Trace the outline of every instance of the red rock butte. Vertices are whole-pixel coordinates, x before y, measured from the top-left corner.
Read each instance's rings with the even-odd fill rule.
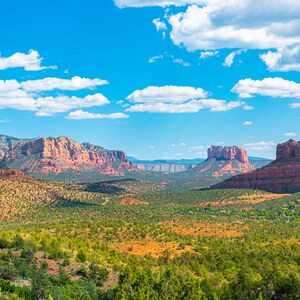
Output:
[[[289,141],[278,145],[276,153],[276,160],[264,167],[247,174],[238,175],[211,187],[211,189],[236,188],[239,189],[254,189],[263,190],[276,193],[292,193],[300,191],[300,143],[290,139]]]
[[[247,151],[240,147],[236,146],[224,146],[226,147],[218,146],[211,146],[208,150],[208,159],[213,158],[224,160],[231,160],[235,159],[243,164],[248,165],[249,165],[249,163]]]
[[[208,150],[208,158],[202,163],[198,166],[191,170],[191,171],[208,176],[217,177],[228,176],[232,176],[237,174],[244,173],[251,171],[255,169],[249,162],[247,152],[243,148],[236,146],[224,146],[226,147],[218,146],[211,146]]]
[[[62,136],[57,138],[38,138],[26,141],[22,141],[13,145],[4,155],[2,163],[5,166],[23,171],[29,174],[40,173],[50,173],[59,174],[62,172],[70,170],[79,171],[94,171],[109,175],[115,175],[122,176],[126,172],[138,171],[137,167],[126,159],[126,155],[123,151],[111,150],[107,150],[102,147],[86,143],[80,144],[67,137]]]

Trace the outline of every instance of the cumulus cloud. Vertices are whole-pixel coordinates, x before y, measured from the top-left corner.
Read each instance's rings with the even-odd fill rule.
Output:
[[[99,93],[92,95],[88,95],[82,98],[77,97],[73,96],[65,96],[63,95],[55,97],[51,96],[46,97],[42,97],[38,94],[29,93],[19,88],[20,86],[16,81],[11,80],[7,81],[0,81],[0,109],[11,109],[22,110],[35,111],[36,116],[51,116],[57,113],[67,112],[73,109],[86,108],[96,106],[101,106],[110,103],[108,99],[103,95]]]
[[[72,96],[71,97],[67,96],[50,97],[38,98],[35,102],[35,107],[37,111],[35,116],[51,116],[57,113],[67,112],[73,109],[83,108],[87,108],[96,106],[100,106],[111,103],[106,97],[99,93],[92,95],[88,95],[83,98]]]
[[[300,45],[296,45],[298,46],[290,47],[280,48],[275,51],[269,51],[260,55],[261,60],[267,65],[269,71],[289,72],[290,71],[300,71]]]
[[[141,112],[164,113],[195,113],[202,109],[208,109],[213,112],[227,111],[245,105],[245,102],[237,101],[226,102],[225,100],[209,99],[205,97],[209,94],[201,88],[197,88],[185,86],[164,86],[160,87],[154,86],[150,86],[142,90],[137,90],[128,96],[127,99],[135,104],[125,109],[128,112]]]
[[[200,57],[200,59],[206,59],[210,57],[217,56],[219,53],[219,51],[203,51],[205,52],[201,52]]]
[[[228,102],[228,103],[224,100],[206,99],[201,100],[192,100],[185,103],[165,103],[161,102],[155,103],[149,103],[137,104],[130,107],[125,110],[128,112],[140,112],[161,113],[195,113],[203,109],[208,109],[213,112],[217,112],[226,111],[242,106],[244,102],[236,101]]]
[[[285,98],[300,98],[300,84],[293,81],[286,80],[279,77],[273,78],[265,78],[262,80],[245,79],[241,80],[233,87],[232,92],[238,93],[240,98],[250,98],[256,95],[265,96]]]
[[[300,71],[300,34],[299,30],[300,22],[300,2],[292,0],[263,0],[259,1],[245,0],[231,0],[227,1],[219,0],[115,0],[115,4],[120,8],[129,7],[135,7],[158,6],[163,7],[172,6],[183,7],[179,9],[167,8],[166,12],[163,18],[158,18],[153,21],[158,31],[163,31],[163,37],[170,28],[170,37],[174,44],[181,47],[184,46],[188,51],[203,50],[208,50],[201,53],[201,60],[214,55],[214,51],[224,49],[255,49],[268,50],[268,52],[263,53],[259,56],[265,63],[270,71]],[[228,58],[228,63],[225,62],[225,66],[230,66],[234,56],[233,52]]]
[[[136,90],[126,98],[132,102],[136,102],[153,103],[162,102],[181,103],[192,99],[201,98],[205,98],[208,94],[201,88],[197,88],[185,86],[164,86],[160,87],[154,86],[150,86],[142,90]]]
[[[270,150],[276,145],[274,141],[260,141],[262,142],[257,142],[245,144],[245,147],[249,148],[251,150],[261,151]]]
[[[300,3],[293,0],[264,0],[257,2],[246,0],[242,1],[238,0],[223,1],[219,0],[203,0],[201,6],[194,5],[190,5],[184,12],[180,12],[170,16],[168,20],[172,28],[170,35],[173,42],[177,45],[183,45],[190,51],[199,50],[208,50],[228,48],[261,49],[280,48],[299,43],[300,41],[300,35],[297,29],[299,25]]]
[[[43,59],[38,52],[34,50],[29,50],[28,54],[19,52],[15,53],[12,55],[8,57],[0,57],[0,70],[4,70],[5,69],[21,67],[25,69],[23,70],[30,71],[35,71],[52,68],[53,69],[57,67],[55,66],[50,66],[46,67],[41,65]]]
[[[108,81],[97,78],[93,79],[86,78],[82,78],[78,76],[74,76],[74,77],[70,79],[52,78],[48,77],[43,79],[25,81],[20,84],[24,90],[28,92],[32,92],[51,91],[56,89],[61,90],[74,90],[87,89],[85,88],[91,89],[103,85],[108,84]]]
[[[190,4],[203,4],[204,0],[114,0],[115,5],[120,8],[133,7],[138,7],[157,6],[164,7],[173,5],[176,6],[184,6]]]
[[[253,124],[252,121],[246,121],[242,124],[245,126],[249,126]]]
[[[92,113],[85,111],[81,110],[77,110],[73,112],[68,113],[70,114],[65,118],[74,120],[93,119],[120,119],[129,118],[128,114],[120,113],[104,114]]]

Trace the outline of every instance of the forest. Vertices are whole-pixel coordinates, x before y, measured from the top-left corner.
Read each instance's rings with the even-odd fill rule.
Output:
[[[45,181],[25,177],[21,179],[0,178],[0,298],[11,300],[57,299],[61,300],[74,299],[94,300],[99,299],[199,299],[207,300],[228,299],[300,299],[300,194],[282,195],[250,190],[195,190],[180,192],[163,192],[156,183],[136,180],[115,181],[89,184]]]

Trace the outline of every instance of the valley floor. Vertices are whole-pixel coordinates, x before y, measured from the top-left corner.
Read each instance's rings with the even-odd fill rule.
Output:
[[[300,194],[286,195],[271,194],[259,191],[241,190],[194,191],[169,193],[156,191],[152,183],[133,181],[89,185],[41,181],[29,178],[17,179],[0,179],[0,293],[3,299],[205,299],[300,299]]]

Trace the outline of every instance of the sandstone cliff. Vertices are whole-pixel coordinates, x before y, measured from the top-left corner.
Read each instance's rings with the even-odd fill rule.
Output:
[[[216,177],[220,177],[226,175],[235,175],[241,173],[245,173],[251,171],[255,169],[249,162],[247,151],[242,148],[237,146],[232,146],[228,147],[228,146],[223,147],[219,146],[211,146],[208,150],[208,159],[202,164],[198,167],[202,167],[202,172],[206,172],[211,171],[211,175]]]
[[[127,161],[125,153],[121,151],[107,150],[102,147],[86,143],[82,145],[67,137],[62,136],[57,138],[41,138],[25,141],[21,140],[20,142],[12,144],[4,154],[1,164],[6,167],[21,170],[29,174],[34,174],[38,173],[45,174],[49,173],[58,174],[67,171],[93,171],[102,173],[102,174],[123,176],[125,172],[130,172],[139,170],[132,163]]]
[[[262,168],[250,173],[236,176],[229,179],[216,185],[211,187],[212,189],[217,188],[217,189],[226,188],[253,189],[258,189],[278,193],[291,193],[300,191],[300,143],[290,139],[288,142],[277,145],[276,160],[270,164]]]

